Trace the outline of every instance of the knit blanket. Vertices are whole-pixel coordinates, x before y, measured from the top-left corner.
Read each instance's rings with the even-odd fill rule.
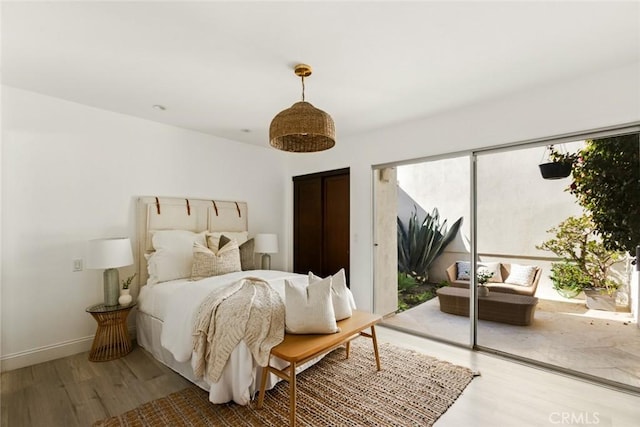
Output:
[[[285,310],[283,302],[279,295],[268,283],[261,279],[251,277],[238,280],[230,285],[211,292],[200,305],[196,314],[193,329],[193,344],[192,365],[196,378],[204,378],[213,383],[218,381],[233,350],[243,339],[256,362],[261,366],[267,366],[271,349],[284,339]]]

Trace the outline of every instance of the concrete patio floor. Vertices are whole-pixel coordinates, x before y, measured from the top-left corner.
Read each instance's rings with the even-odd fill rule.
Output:
[[[640,388],[640,330],[629,312],[610,312],[587,309],[584,303],[539,299],[533,324],[529,326],[516,326],[489,321],[480,320],[478,326],[478,345],[534,360],[585,373]],[[467,345],[470,339],[469,318],[440,312],[437,297],[420,305],[385,319],[382,324]]]

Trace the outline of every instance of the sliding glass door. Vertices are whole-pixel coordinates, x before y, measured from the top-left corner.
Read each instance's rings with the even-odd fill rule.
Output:
[[[620,249],[614,250],[605,243],[601,226],[611,225],[612,220],[637,220],[624,204],[638,199],[640,174],[638,133],[632,135],[562,141],[554,146],[534,144],[476,153],[476,245],[478,257],[478,278],[486,275],[488,295],[478,298],[477,346],[485,349],[511,355],[601,381],[640,388],[640,371],[636,368],[640,355],[640,332],[637,321],[637,278],[634,284],[631,268],[631,253]],[[629,235],[629,230],[617,228],[616,238]],[[609,194],[597,194],[609,185]],[[611,194],[634,190],[636,194]],[[563,163],[569,168],[560,170]]]
[[[470,234],[470,155],[433,159],[395,167],[394,230],[397,234],[397,270],[394,274],[393,294],[398,303],[393,309],[395,315],[387,318],[386,323],[419,334],[464,345],[470,345],[469,327],[470,323],[468,315],[452,315],[441,311],[438,292],[458,281],[459,274],[456,268],[460,263],[470,266],[469,238]],[[383,229],[382,216],[376,213],[376,230]],[[375,194],[377,200],[383,199],[387,193],[376,189]],[[376,233],[376,254],[380,251],[380,242],[383,238]],[[463,307],[469,308],[468,293]],[[377,201],[376,210],[383,206]],[[380,185],[374,181],[374,190]],[[382,294],[376,286],[376,295]],[[380,263],[377,256],[376,267]]]
[[[386,192],[376,189],[384,187],[374,182],[374,198],[386,201],[376,204],[375,253],[381,253],[378,244],[394,231],[393,246],[397,246],[397,259],[382,265],[389,257],[376,257],[376,270],[389,270],[383,280],[377,272],[374,300],[384,294],[387,325],[417,334],[504,355],[619,387],[640,390],[640,372],[636,366],[640,356],[638,315],[640,308],[636,246],[640,244],[640,128],[636,126],[481,150],[464,155],[428,159],[374,170],[374,179],[382,183],[391,176]],[[444,242],[442,250],[433,249],[427,236],[437,235]],[[379,216],[382,208],[393,215]],[[385,245],[387,254],[395,248]],[[397,227],[389,218],[397,217]],[[390,302],[395,295],[399,303]],[[383,229],[377,222],[388,224]]]

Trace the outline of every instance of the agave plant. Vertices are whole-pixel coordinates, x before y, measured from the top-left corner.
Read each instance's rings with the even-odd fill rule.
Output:
[[[415,209],[412,214],[406,227],[399,218],[397,219],[398,227],[398,272],[409,274],[421,282],[426,282],[428,278],[428,269],[435,259],[442,253],[444,249],[455,237],[462,223],[462,216],[448,230],[446,219],[441,224],[438,209],[434,208],[431,214],[427,213],[425,218],[421,222]]]

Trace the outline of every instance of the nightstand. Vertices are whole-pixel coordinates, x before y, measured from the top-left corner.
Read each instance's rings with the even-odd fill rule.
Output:
[[[89,355],[89,360],[95,362],[110,361],[121,357],[132,351],[132,344],[128,333],[127,322],[127,318],[131,309],[137,304],[133,303],[127,306],[118,305],[114,306],[106,306],[103,304],[98,304],[87,308],[86,311],[92,315],[98,324],[98,326]]]

